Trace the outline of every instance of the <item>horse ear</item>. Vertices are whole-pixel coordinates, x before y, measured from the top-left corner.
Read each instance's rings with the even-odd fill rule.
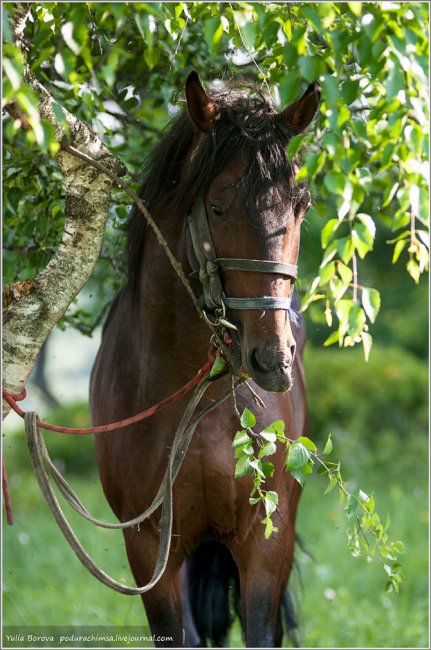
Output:
[[[191,117],[198,129],[204,133],[208,133],[210,129],[216,113],[216,104],[212,102],[205,92],[198,75],[196,71],[192,71],[189,75],[186,82],[186,95],[188,110]]]
[[[309,85],[302,97],[298,99],[277,116],[277,120],[281,121],[285,126],[291,129],[298,134],[303,132],[310,123],[314,116],[320,102],[321,90],[316,81]]]

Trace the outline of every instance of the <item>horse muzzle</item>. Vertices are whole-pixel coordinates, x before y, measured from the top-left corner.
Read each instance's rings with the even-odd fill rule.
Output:
[[[295,353],[295,344],[283,350],[277,347],[267,343],[260,343],[250,350],[240,349],[235,345],[237,354],[234,355],[234,371],[238,374],[246,375],[253,379],[256,384],[266,391],[271,392],[284,392],[289,390],[292,385],[292,369]]]

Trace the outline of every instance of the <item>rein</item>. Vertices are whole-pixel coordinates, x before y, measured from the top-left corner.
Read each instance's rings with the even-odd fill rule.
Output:
[[[137,423],[153,415],[186,394],[196,387],[203,376],[207,374],[211,369],[212,363],[208,360],[200,370],[196,374],[193,378],[177,391],[157,404],[133,416],[110,424],[84,428],[72,428],[55,425],[36,419],[37,426],[44,429],[69,434],[80,435],[101,433],[118,429]],[[25,418],[26,413],[17,405],[17,401],[25,399],[27,393],[24,389],[20,395],[14,396],[3,388],[3,397],[11,407],[20,417]]]
[[[25,398],[25,391],[20,395],[15,397],[3,389],[3,395],[15,412],[24,417],[27,444],[34,472],[43,496],[65,538],[84,567],[97,579],[115,591],[128,595],[137,595],[145,593],[155,586],[163,574],[168,560],[171,542],[173,513],[172,505],[173,493],[173,484],[181,467],[194,432],[199,422],[215,408],[229,397],[231,389],[226,391],[198,414],[191,423],[193,415],[205,391],[213,380],[209,375],[212,364],[209,360],[191,380],[175,393],[156,405],[128,419],[99,427],[81,429],[75,428],[59,427],[39,420],[35,412],[24,412],[16,405],[16,401]],[[157,412],[194,388],[196,388],[176,430],[167,468],[158,492],[151,505],[140,515],[125,522],[113,523],[97,519],[85,508],[74,491],[55,466],[50,457],[41,432],[41,428],[74,434],[95,433],[121,428],[143,420]],[[80,515],[97,526],[110,529],[123,529],[137,527],[146,520],[161,506],[162,510],[160,521],[160,543],[154,572],[148,583],[139,587],[127,586],[110,577],[91,558],[77,538],[67,520],[50,484],[50,475],[68,504]],[[12,523],[12,513],[8,489],[4,493],[8,523]],[[7,480],[3,464],[3,481]]]
[[[104,584],[117,592],[128,595],[140,595],[152,589],[162,576],[167,564],[170,549],[173,517],[172,496],[173,483],[179,471],[195,429],[199,422],[210,412],[229,397],[230,389],[204,409],[190,425],[190,421],[201,398],[211,382],[210,378],[205,377],[200,382],[183,416],[175,434],[174,441],[163,480],[153,503],[139,516],[126,522],[112,523],[97,520],[86,510],[64,478],[58,472],[50,459],[38,426],[36,412],[25,413],[26,438],[34,471],[43,495],[63,535],[85,568],[96,578]],[[123,529],[138,526],[147,519],[162,505],[162,512],[160,520],[160,543],[154,572],[148,583],[139,587],[126,586],[112,578],[97,566],[76,537],[61,508],[50,484],[49,477],[44,466],[45,461],[49,471],[66,500],[78,513],[96,525],[106,528],[118,528]]]

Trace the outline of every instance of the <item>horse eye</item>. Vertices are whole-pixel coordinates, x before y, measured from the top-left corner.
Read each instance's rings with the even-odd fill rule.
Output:
[[[218,217],[223,217],[223,211],[219,206],[212,204],[211,207],[212,210],[214,215]]]

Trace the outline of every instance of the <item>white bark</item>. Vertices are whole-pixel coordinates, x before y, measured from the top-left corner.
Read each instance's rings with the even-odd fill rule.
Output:
[[[110,194],[113,180],[94,167],[61,149],[57,156],[58,163],[64,175],[66,191],[64,229],[61,244],[45,269],[33,279],[8,287],[3,317],[3,385],[9,392],[18,393],[24,388],[40,349],[51,330],[64,314],[70,304],[89,278],[99,255],[107,219]],[[125,173],[124,167],[83,122],[64,110],[69,130],[68,142],[92,158],[101,162],[112,172],[119,176]],[[65,136],[65,127],[57,121],[53,108],[56,101],[35,78],[30,69],[25,66],[25,80],[37,94],[41,118],[50,121],[56,128],[56,136],[60,142]],[[17,4],[11,20],[16,42],[25,56],[22,40],[30,4]],[[9,406],[3,401],[4,417],[9,411]]]

